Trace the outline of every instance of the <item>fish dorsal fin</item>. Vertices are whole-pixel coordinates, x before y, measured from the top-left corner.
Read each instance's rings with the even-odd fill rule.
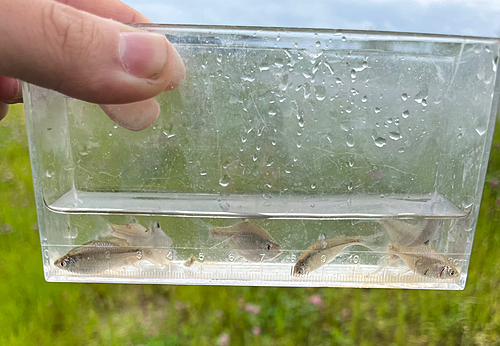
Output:
[[[173,245],[173,239],[167,235],[161,227],[160,223],[156,221],[154,221],[150,224],[149,228],[151,232],[151,236],[153,237],[155,244],[155,246],[167,247],[167,248]]]
[[[138,223],[133,223],[131,224],[123,225],[119,225],[111,224],[107,227],[111,228],[111,233],[113,234],[120,233],[131,236],[148,236],[151,232],[146,228],[140,224]]]
[[[100,248],[104,249],[108,248],[109,249],[117,247],[118,247],[122,246],[118,244],[111,241],[103,240],[93,240],[88,242],[69,251],[67,255],[70,256],[78,255],[78,254],[86,252],[90,248]]]

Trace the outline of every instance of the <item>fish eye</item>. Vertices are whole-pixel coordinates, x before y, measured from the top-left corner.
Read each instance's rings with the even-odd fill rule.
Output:
[[[268,251],[272,250],[272,244],[267,244],[267,250],[270,250]]]
[[[448,274],[451,276],[453,276],[457,275],[457,273],[453,268],[449,268],[448,270]]]
[[[64,268],[65,267],[67,266],[67,262],[64,260],[60,262],[60,266]]]

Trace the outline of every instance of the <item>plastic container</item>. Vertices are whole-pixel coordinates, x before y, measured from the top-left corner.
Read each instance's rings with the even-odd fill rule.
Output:
[[[167,35],[182,57],[188,70],[185,82],[176,90],[157,96],[162,111],[155,124],[142,132],[131,132],[114,124],[99,107],[32,85],[24,85],[25,105],[45,276],[48,281],[241,285],[383,287],[464,289],[499,99],[498,62],[500,43],[498,39],[358,31],[263,28],[150,25],[142,28]]]

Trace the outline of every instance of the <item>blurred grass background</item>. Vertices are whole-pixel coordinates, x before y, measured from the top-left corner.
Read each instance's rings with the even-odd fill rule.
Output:
[[[457,292],[371,289],[230,287],[45,283],[43,274],[26,132],[22,106],[12,106],[9,116],[0,123],[0,260],[0,345],[198,345],[474,345],[500,345],[500,266],[495,262],[500,256],[500,233],[498,228],[500,217],[500,132],[497,128],[491,155],[466,290]]]

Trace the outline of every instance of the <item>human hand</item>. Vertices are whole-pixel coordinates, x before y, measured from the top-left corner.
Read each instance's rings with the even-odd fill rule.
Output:
[[[137,131],[148,127],[159,116],[159,104],[152,98],[163,91],[175,88],[185,79],[185,67],[179,55],[163,35],[145,32],[120,23],[151,22],[148,18],[118,0],[0,0],[0,120],[8,113],[8,104],[22,102],[21,80],[57,91],[75,98],[99,104],[112,120],[126,128]]]

